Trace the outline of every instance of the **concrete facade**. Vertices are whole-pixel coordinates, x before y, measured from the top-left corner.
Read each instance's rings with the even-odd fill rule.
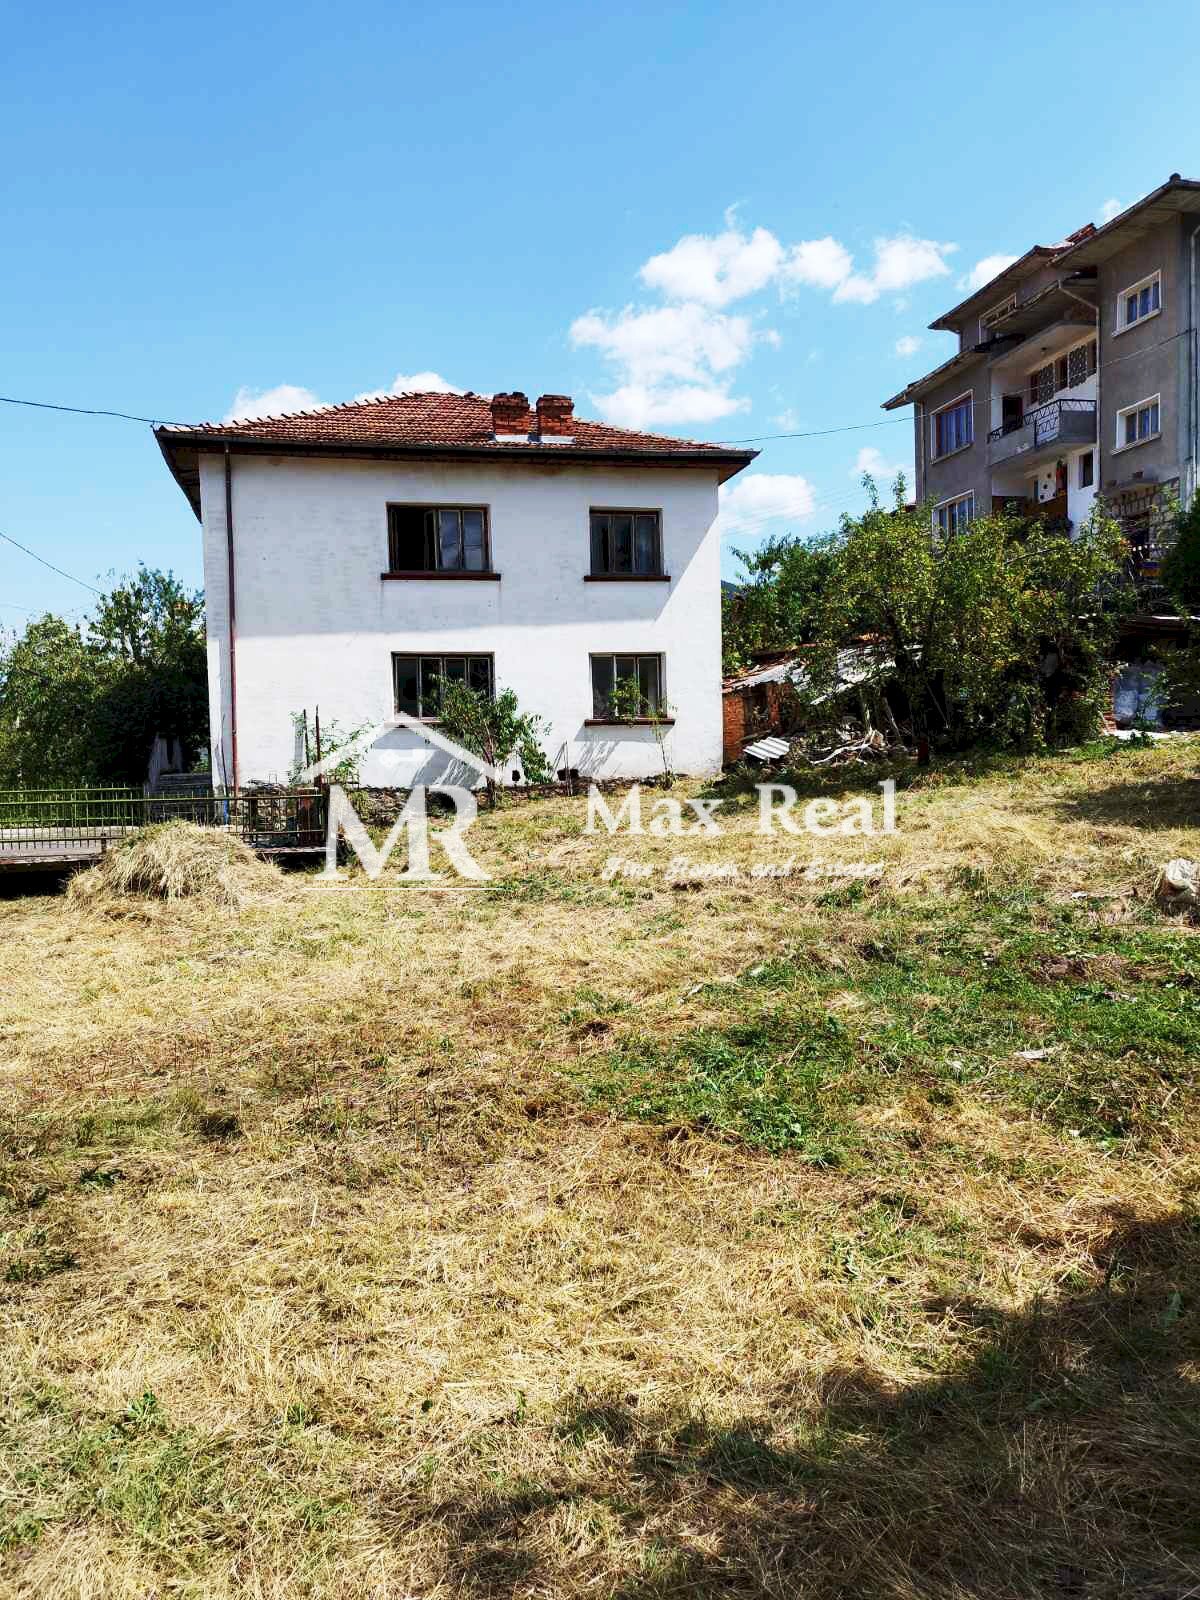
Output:
[[[555,769],[572,766],[588,776],[636,778],[663,770],[653,727],[619,724],[592,726],[591,654],[661,654],[672,725],[665,737],[672,764],[680,772],[707,776],[721,769],[722,750],[718,468],[702,462],[670,465],[318,459],[280,453],[232,457],[239,770],[241,783],[286,780],[295,755],[293,714],[305,709],[348,730],[394,715],[392,654],[490,654],[497,689],[514,688],[521,706],[549,722],[543,745]],[[487,507],[494,580],[458,581],[436,576],[389,580],[387,505],[396,502]],[[215,780],[224,785],[232,769],[224,458],[214,450],[199,460]],[[585,581],[590,566],[589,513],[594,506],[660,509],[666,581]],[[369,752],[361,771],[363,783],[395,787],[459,776],[415,734],[396,730]]]
[[[1174,497],[1188,502],[1199,486],[1200,360],[1196,312],[1200,214],[1200,183],[1173,177],[1101,229],[1089,225],[1058,245],[1036,247],[930,326],[957,335],[959,354],[888,401],[886,407],[913,404],[916,453],[916,498],[936,504],[972,492],[977,513],[1015,499],[1030,509],[1048,505],[1077,529],[1086,520],[1099,494],[1126,528],[1147,573],[1153,576]],[[975,404],[973,444],[941,460],[932,459],[932,418],[937,409],[968,390]],[[1155,273],[1159,283],[1159,309],[1125,327],[1121,297]],[[1124,442],[1123,411],[1157,401],[1160,426],[1153,436]],[[1081,370],[1079,351],[1093,345]]]

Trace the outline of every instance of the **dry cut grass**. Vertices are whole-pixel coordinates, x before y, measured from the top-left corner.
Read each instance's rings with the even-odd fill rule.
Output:
[[[760,838],[753,794],[727,787],[724,838],[587,836],[582,800],[515,804],[479,821],[470,845],[494,876],[485,891],[321,890],[304,878],[239,908],[148,900],[119,921],[74,898],[0,901],[0,1266],[6,1358],[0,1380],[0,1592],[17,1596],[494,1597],[835,1597],[1185,1596],[1200,1584],[1195,1488],[1200,1460],[1200,1162],[1197,1144],[1200,976],[1196,930],[1156,913],[1149,892],[1162,860],[1197,853],[1197,744],[902,774],[897,835]],[[870,794],[835,774],[810,783],[810,798]]]
[[[224,832],[179,820],[143,828],[116,843],[104,854],[96,866],[74,875],[67,887],[67,900],[99,909],[121,907],[129,898],[166,900],[197,899],[218,907],[239,907],[256,896],[281,893],[285,883],[279,869],[259,859],[242,840]]]

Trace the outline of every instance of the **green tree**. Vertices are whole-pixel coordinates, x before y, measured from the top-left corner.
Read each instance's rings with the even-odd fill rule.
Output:
[[[503,767],[515,754],[527,781],[535,783],[548,782],[553,775],[541,743],[546,724],[537,714],[521,712],[515,692],[510,688],[491,696],[462,682],[441,681],[438,713],[442,732],[495,767]],[[490,776],[486,781],[489,805],[496,805],[497,785]]]
[[[848,648],[876,683],[888,674],[902,689],[917,737],[960,747],[980,739],[1023,746],[1073,736],[1095,722],[1106,681],[1108,650],[1116,626],[1111,593],[1128,550],[1118,527],[1099,512],[1073,537],[1016,517],[987,514],[944,541],[932,535],[929,508],[882,507],[875,497],[861,518],[846,517],[834,545],[834,564],[816,615],[814,644],[802,693],[812,714],[834,715],[834,697]]]
[[[745,578],[734,591],[723,594],[723,668],[728,675],[745,668],[755,653],[789,649],[812,640],[826,589],[830,583],[836,559],[833,537],[805,540],[791,535],[770,538],[756,551],[736,551]]]
[[[98,662],[85,643],[80,628],[49,614],[30,623],[20,635],[0,647],[0,787],[8,788],[87,784],[101,781],[101,770],[90,728],[98,684]]]
[[[133,783],[142,782],[155,735],[178,741],[190,756],[207,743],[207,676],[202,595],[188,591],[170,574],[143,568],[102,595],[92,617],[75,628],[50,614],[31,625],[7,647],[0,647],[0,781],[7,785]]]
[[[1162,685],[1163,697],[1167,702],[1189,700],[1200,696],[1200,628],[1195,619],[1200,607],[1200,496],[1198,492],[1189,509],[1178,512],[1174,539],[1162,565],[1162,582],[1184,626],[1183,638],[1176,642],[1160,644],[1154,652],[1164,669]]]

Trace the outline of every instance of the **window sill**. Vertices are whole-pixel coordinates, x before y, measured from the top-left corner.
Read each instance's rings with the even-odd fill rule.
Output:
[[[1137,440],[1114,447],[1110,454],[1121,454],[1139,447],[1162,439],[1162,433],[1160,429],[1159,431]]]
[[[1119,337],[1140,327],[1162,314],[1162,306],[1130,322],[1124,323],[1114,328],[1112,334],[1113,338]]]
[[[585,574],[583,580],[585,582],[603,583],[612,582],[658,582],[667,583],[671,582],[670,574]]]
[[[674,726],[675,721],[674,717],[650,718],[646,717],[628,718],[607,717],[603,718],[586,718],[583,725],[587,727],[658,726]]]
[[[967,443],[939,455],[930,454],[930,465],[935,465],[972,449],[975,441],[973,439]]]
[[[380,574],[381,579],[392,581],[500,581],[502,575],[498,572],[456,571],[385,571]]]

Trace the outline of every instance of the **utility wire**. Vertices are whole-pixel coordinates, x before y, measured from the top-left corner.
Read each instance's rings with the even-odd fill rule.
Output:
[[[103,592],[74,575],[67,572],[46,560],[34,551],[30,549],[0,530],[0,538],[24,553],[50,570],[90,591],[91,593],[103,598]]]
[[[723,444],[743,444],[823,437],[857,431],[863,431],[885,426],[912,423],[910,418],[898,417],[812,430],[794,431],[736,439],[716,441]],[[81,415],[107,417],[159,426],[187,426],[182,424],[168,424],[159,418],[127,413],[113,409],[80,407],[60,403],[42,402],[19,397],[0,396],[0,403]],[[1126,360],[1136,359],[1190,333],[1192,329],[1182,329],[1152,345],[1100,363],[1097,370],[1106,370]],[[992,402],[990,396],[974,403],[976,409],[990,408]]]
[[[86,408],[57,403],[41,402],[23,398],[0,396],[0,403],[82,415],[108,417],[160,426],[164,425],[160,419],[130,414],[115,410],[96,408]]]

